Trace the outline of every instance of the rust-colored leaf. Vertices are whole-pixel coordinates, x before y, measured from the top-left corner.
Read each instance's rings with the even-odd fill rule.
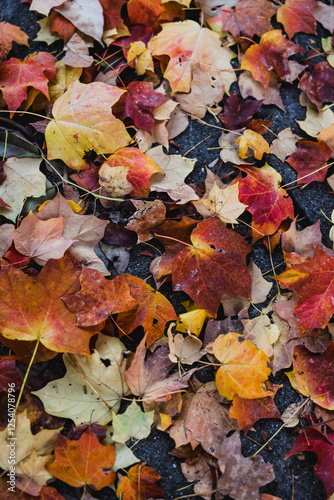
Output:
[[[122,478],[117,487],[117,496],[123,500],[144,500],[150,498],[164,497],[164,491],[155,483],[161,479],[158,473],[152,468],[145,465],[145,461],[130,468],[127,475]]]

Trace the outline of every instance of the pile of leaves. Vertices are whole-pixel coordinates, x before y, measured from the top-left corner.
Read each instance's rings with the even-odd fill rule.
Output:
[[[56,57],[48,51],[32,52],[22,60],[12,56],[12,46],[29,45],[28,37],[18,26],[0,21],[0,151],[3,157],[0,166],[0,326],[3,355],[0,361],[1,414],[0,491],[3,499],[61,500],[65,497],[52,485],[55,478],[80,489],[80,498],[90,500],[99,489],[124,500],[166,498],[153,464],[141,463],[131,449],[134,442],[148,438],[153,427],[168,434],[176,442],[172,454],[182,460],[182,472],[199,498],[273,500],[279,498],[258,489],[275,480],[274,468],[258,454],[270,446],[271,436],[265,436],[252,457],[241,454],[241,436],[250,436],[259,419],[280,419],[281,426],[295,428],[295,442],[286,457],[312,450],[317,456],[315,472],[322,482],[328,499],[334,494],[334,370],[334,251],[323,243],[319,222],[300,228],[290,189],[301,190],[311,183],[321,183],[328,193],[334,188],[333,159],[334,153],[334,6],[313,0],[288,0],[279,6],[269,0],[194,0],[25,0],[40,16],[37,41],[64,45]],[[178,148],[178,139],[194,121],[211,126],[216,143],[216,159],[206,167],[205,182],[188,180],[196,170],[196,158],[169,152]],[[274,124],[266,105],[284,110],[280,87],[286,83],[297,89],[307,117],[295,124],[298,135],[288,127],[273,133]],[[273,382],[273,375],[284,369],[293,388],[300,393],[300,401],[280,413],[274,401],[282,386]],[[254,247],[264,250],[272,265],[264,276],[251,257]],[[134,255],[141,255],[150,261],[149,274],[127,272]],[[9,439],[15,439],[15,487],[11,487]],[[295,43],[297,33],[316,35],[322,46]],[[298,173],[284,186],[279,170]],[[283,257],[278,275],[272,253]],[[174,498],[187,498],[187,490],[175,493]],[[330,221],[332,207],[324,207]],[[334,240],[333,228],[325,240]]]

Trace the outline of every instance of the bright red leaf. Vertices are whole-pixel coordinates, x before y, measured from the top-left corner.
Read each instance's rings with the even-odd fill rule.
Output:
[[[334,311],[334,258],[318,247],[316,247],[312,258],[308,258],[304,261],[289,268],[277,277],[281,286],[286,287],[297,292],[300,296],[294,311],[302,331],[310,330],[314,328],[324,328],[328,323]]]
[[[334,477],[333,473],[334,467],[334,430],[327,428],[326,434],[323,434],[317,430],[312,428],[306,428],[301,435],[296,438],[294,444],[285,458],[288,458],[294,454],[306,451],[310,451],[315,452],[318,458],[318,462],[315,467],[315,473],[320,478],[324,485],[328,498],[334,493]]]
[[[238,166],[239,169],[247,173],[247,177],[239,180],[239,201],[249,206],[246,209],[252,214],[253,242],[265,235],[271,235],[278,229],[282,221],[289,217],[293,220],[294,216],[293,204],[291,199],[283,188],[280,188],[281,176],[277,171],[267,164],[261,168]]]
[[[316,20],[312,13],[312,9],[314,9],[317,4],[315,0],[286,0],[285,4],[280,6],[277,12],[277,21],[283,24],[285,30],[289,38],[293,37],[298,32],[313,34],[316,34]]]
[[[31,54],[22,61],[18,59],[14,58],[4,61],[0,63],[0,86],[4,97],[10,110],[16,110],[27,97],[27,88],[32,87],[39,90],[49,99],[48,84],[48,80],[56,81],[55,58],[52,54],[45,52],[38,52]]]
[[[187,245],[177,256],[173,264],[172,279],[174,291],[184,291],[194,300],[199,307],[205,309],[212,315],[216,315],[223,293],[230,293],[242,297],[250,297],[251,289],[251,277],[247,268],[245,259],[251,248],[244,239],[236,232],[226,228],[218,219],[210,219],[198,223],[191,235],[192,245]]]

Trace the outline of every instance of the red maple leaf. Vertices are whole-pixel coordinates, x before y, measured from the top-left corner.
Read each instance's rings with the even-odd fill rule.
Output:
[[[324,142],[304,141],[298,141],[298,150],[291,155],[285,160],[298,172],[297,184],[308,184],[313,181],[317,181],[322,182],[325,178],[327,173],[328,167],[324,168],[326,161],[332,156],[332,151]]]

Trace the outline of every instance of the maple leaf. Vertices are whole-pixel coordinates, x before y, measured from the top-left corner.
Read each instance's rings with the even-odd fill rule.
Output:
[[[68,40],[72,37],[75,31],[75,26],[63,16],[59,13],[53,10],[52,9],[49,17],[50,23],[50,30],[49,30],[52,34],[54,33],[63,39],[65,44],[66,44]]]
[[[271,70],[275,70],[279,77],[285,81],[291,83],[292,79],[292,72],[289,65],[288,57],[304,49],[285,39],[280,29],[266,32],[262,37],[259,44],[254,44],[250,47],[246,51],[241,62],[241,69],[250,71],[255,80],[258,80],[267,90],[269,83]]]
[[[183,400],[181,413],[175,418],[172,426],[169,432],[178,447],[191,443],[192,449],[195,449],[200,443],[206,452],[218,458],[220,447],[229,432],[237,429],[236,422],[228,417],[228,408],[223,398],[218,392],[214,381],[203,384],[193,377],[190,384],[190,391],[184,396]]]
[[[180,108],[191,115],[194,118],[204,118],[208,110],[212,113],[217,114],[222,109],[217,105],[223,98],[225,91],[224,85],[217,85],[214,79],[197,64],[193,73],[193,78],[191,84],[191,92],[188,94],[176,94],[175,98],[180,104]]]
[[[247,399],[259,398],[269,396],[270,392],[264,389],[262,383],[267,380],[271,371],[267,364],[270,360],[262,350],[258,350],[254,344],[248,340],[244,340],[243,337],[235,332],[231,332],[225,335],[221,335],[213,342],[213,353],[217,359],[221,362],[222,366],[218,368],[216,375],[216,384],[220,394],[228,399],[232,400],[235,394]]]
[[[63,238],[63,231],[64,227],[62,217],[48,220],[49,221],[41,221],[30,211],[28,215],[22,220],[20,227],[13,231],[13,239],[16,250],[23,255],[33,258],[37,264],[44,266],[48,260],[62,258],[65,252],[71,245],[73,241]]]
[[[269,165],[265,163],[265,166],[261,168],[239,166],[238,168],[249,175],[239,180],[239,200],[248,206],[246,210],[252,214],[253,243],[264,235],[273,234],[278,228],[283,220],[289,217],[292,219],[294,215],[292,200],[284,189],[279,187],[281,181],[281,177],[279,173]]]
[[[334,401],[333,382],[334,370],[333,363],[334,343],[332,342],[321,356],[317,354],[312,353],[303,346],[297,345],[294,350],[293,361],[293,371],[286,373],[289,378],[291,385],[301,393],[322,407],[330,410],[334,410]]]
[[[317,454],[318,460],[314,470],[316,475],[320,478],[324,485],[328,498],[333,494],[334,490],[333,470],[334,462],[334,431],[328,427],[325,434],[313,428],[306,428],[303,433],[296,438],[294,444],[285,458],[286,459],[295,454],[305,451],[311,451]]]
[[[159,200],[150,201],[136,200],[132,200],[132,204],[136,207],[136,211],[128,220],[126,227],[129,230],[135,231],[138,236],[138,243],[147,241],[153,238],[154,234],[150,230],[161,224],[165,221],[166,213],[166,206]]]
[[[67,49],[65,57],[62,60],[63,63],[71,67],[84,68],[90,67],[94,63],[94,58],[89,55],[89,51],[87,46],[83,39],[76,33],[74,33],[70,40],[67,43]]]
[[[270,149],[269,145],[265,139],[258,133],[250,129],[246,129],[241,136],[240,135],[236,141],[236,145],[239,145],[239,156],[243,159],[245,159],[253,153],[249,154],[249,149],[254,150],[254,158],[261,160],[264,153],[270,154]]]
[[[229,61],[236,56],[231,50],[226,47],[221,47],[220,36],[206,28],[201,28],[199,24],[191,20],[177,23],[166,23],[162,25],[162,31],[149,42],[148,47],[152,54],[158,58],[166,55],[170,57],[164,76],[170,82],[173,92],[189,92],[191,88],[192,73],[197,64],[212,77],[217,79],[219,83],[225,85],[225,91],[228,92],[231,84],[235,81],[235,75],[232,67]]]
[[[224,103],[224,112],[219,114],[219,118],[227,129],[232,130],[237,130],[243,127],[247,127],[247,124],[252,120],[253,116],[260,108],[263,102],[262,100],[256,100],[250,99],[245,102],[240,104],[237,96],[237,92],[234,92],[231,96],[226,99]]]
[[[297,171],[298,175],[297,184],[308,184],[313,181],[317,181],[322,182],[326,177],[328,167],[326,165],[326,161],[332,156],[332,149],[323,142],[305,141],[298,141],[298,150],[291,155],[285,160]]]
[[[210,213],[217,217],[224,223],[232,223],[238,224],[237,218],[244,212],[247,206],[241,203],[238,198],[239,190],[238,183],[230,185],[223,189],[220,189],[216,183],[215,183],[207,198],[202,200],[204,207],[208,209]]]
[[[152,468],[145,465],[145,461],[143,463],[133,466],[128,472],[127,476],[123,476],[117,487],[117,496],[125,500],[143,500],[150,498],[164,497],[164,492],[155,483],[161,479],[158,473]]]
[[[309,98],[317,107],[320,110],[325,102],[333,102],[334,98],[334,69],[329,65],[327,61],[323,61],[316,64],[311,71],[305,73],[301,78],[299,82],[298,87],[305,92]]]
[[[21,271],[9,266],[2,267],[0,271],[0,295],[1,299],[0,320],[0,327],[3,336],[9,339],[15,339],[27,341],[34,341],[39,340],[44,346],[53,351],[64,352],[81,353],[89,356],[89,339],[96,332],[92,329],[87,331],[77,327],[75,315],[70,312],[60,297],[66,295],[77,283],[79,271],[75,267],[68,256],[64,256],[61,260],[49,260],[37,277],[26,275]]]
[[[12,48],[12,42],[14,41],[21,45],[25,45],[29,47],[28,39],[29,39],[28,35],[22,31],[19,27],[3,21],[4,22],[0,22],[0,59],[4,58]]]
[[[241,441],[238,433],[234,433],[231,437],[227,438],[222,445],[220,451],[220,458],[218,462],[222,475],[218,480],[216,487],[221,495],[228,495],[239,500],[247,500],[252,499],[257,500],[261,498],[259,494],[259,487],[270,482],[275,479],[273,467],[270,463],[265,463],[261,456],[251,457],[244,457],[241,452]]]
[[[48,149],[48,159],[60,158],[71,168],[75,170],[86,169],[87,163],[84,158],[85,152],[92,149],[97,153],[112,153],[119,148],[127,145],[130,141],[130,137],[126,131],[124,124],[113,116],[110,109],[119,99],[125,91],[99,82],[94,82],[87,85],[75,81],[64,94],[57,99],[53,107],[54,120],[50,121],[45,132],[45,137]]]
[[[17,367],[14,359],[2,358],[0,361],[0,391],[12,392],[13,385],[8,384],[14,384],[15,390],[20,389],[22,382],[22,376],[20,372]],[[10,387],[10,391],[9,390]]]
[[[130,0],[128,7],[128,12],[129,18],[132,24],[137,24],[140,18],[140,24],[143,24],[145,26],[157,28],[158,26],[157,22],[160,14],[163,10],[163,8],[160,1],[152,0]]]
[[[209,26],[213,29],[217,25],[222,32],[230,31],[236,42],[241,43],[241,46],[246,46],[250,43],[245,41],[245,38],[252,39],[255,34],[260,37],[272,28],[270,21],[270,19],[276,12],[276,8],[269,2],[265,2],[262,0],[239,0],[233,11],[228,5],[223,8],[218,16],[207,20]]]
[[[245,258],[251,248],[239,234],[224,227],[217,218],[200,222],[191,234],[192,245],[188,245],[178,254],[173,263],[172,280],[174,291],[185,291],[200,307],[205,309],[212,315],[216,315],[223,293],[233,293],[239,296],[250,297],[251,289],[251,278],[245,262]],[[236,254],[235,248],[239,248]]]
[[[39,211],[35,214],[38,219],[45,220],[62,217],[64,226],[63,236],[68,240],[72,240],[73,242],[70,248],[70,253],[77,259],[80,264],[91,268],[96,269],[106,275],[110,274],[102,262],[95,253],[94,248],[103,237],[108,222],[97,218],[93,215],[85,215],[77,214],[73,211],[68,202],[59,192],[54,199],[39,207]]]
[[[242,398],[237,395],[234,396],[233,403],[230,408],[228,416],[237,420],[241,429],[246,433],[252,428],[254,423],[263,418],[276,418],[280,419],[281,415],[274,402],[274,398],[278,389],[283,386],[272,384],[267,381],[267,386],[268,390],[272,390],[272,394],[262,398],[248,399]]]
[[[148,332],[147,339],[147,345],[149,346],[163,335],[167,322],[178,319],[172,305],[164,295],[155,290],[142,279],[125,273],[120,279],[124,280],[128,284],[131,295],[138,305],[131,310],[120,313],[117,318],[117,324],[124,333],[130,334],[137,327],[142,326],[145,333]]]
[[[298,32],[313,34],[316,34],[316,20],[312,12],[312,11],[317,5],[315,0],[286,0],[285,4],[279,7],[277,13],[277,21],[283,24],[285,30],[289,38],[291,38]]]
[[[81,288],[76,294],[68,296],[63,299],[70,311],[76,314],[77,318],[77,325],[85,327],[99,324],[112,314],[126,312],[136,307],[139,303],[130,294],[130,288],[128,283],[123,276],[117,276],[112,280],[107,280],[99,271],[83,267],[80,277],[80,282]]]
[[[49,472],[54,476],[75,487],[87,485],[97,490],[110,485],[115,480],[116,476],[115,472],[111,468],[115,460],[115,451],[114,446],[110,445],[105,446],[101,445],[95,433],[94,434],[89,426],[87,431],[82,434],[79,440],[73,441],[64,436],[59,433],[55,449],[55,460],[48,468]]]
[[[154,410],[144,413],[134,399],[123,414],[114,415],[112,424],[113,428],[112,440],[116,442],[121,443],[125,443],[130,439],[137,439],[135,440],[143,439],[149,436],[154,420]]]
[[[54,56],[47,52],[36,52],[29,55],[22,61],[15,58],[0,62],[0,86],[5,100],[10,110],[16,110],[27,97],[27,88],[31,87],[40,91],[49,99],[48,84],[49,80],[56,81],[55,60]]]
[[[245,319],[241,320],[244,327],[243,335],[246,339],[250,340],[255,344],[257,348],[263,350],[268,357],[271,357],[274,353],[272,346],[277,340],[279,338],[280,334],[279,328],[275,324],[271,323],[270,318],[266,314],[262,314],[252,319]]]
[[[334,252],[322,244],[322,235],[320,227],[320,221],[297,232],[297,226],[296,228],[297,221],[293,220],[289,229],[283,233],[281,243],[285,258],[289,262],[290,256],[286,253],[296,253],[304,259],[313,256],[316,246],[320,248],[330,255],[334,257]]]
[[[201,350],[202,345],[202,341],[195,336],[188,332],[185,337],[179,333],[173,334],[171,331],[173,324],[172,322],[167,332],[168,336],[168,341],[170,352],[169,357],[171,361],[176,363],[183,364],[191,365],[195,362],[202,358],[206,352],[205,350]]]
[[[109,160],[101,165],[100,176],[103,169],[103,178],[109,179],[108,184],[108,189],[113,183],[113,168],[120,168],[125,169],[126,178],[133,188],[128,194],[133,197],[139,197],[148,196],[150,189],[150,184],[149,180],[152,175],[163,171],[153,160],[137,148],[133,148],[129,147],[118,150],[107,159]]]
[[[55,65],[56,69],[56,83],[50,82],[48,87],[49,89],[50,102],[54,103],[59,97],[67,91],[70,85],[76,81],[78,81],[82,73],[82,69],[66,66],[63,61],[57,61]]]
[[[309,330],[316,328],[324,328],[328,323],[334,311],[334,258],[318,247],[316,247],[312,258],[308,258],[303,262],[294,265],[276,277],[282,285],[299,293],[300,297],[294,311],[302,331]]]
[[[297,148],[296,144],[300,137],[295,134],[293,134],[290,127],[289,127],[279,132],[276,139],[272,142],[271,147],[271,154],[273,154],[279,158],[281,162],[284,162],[287,156],[291,155],[295,152]]]
[[[188,379],[192,376],[193,370],[188,371],[181,379],[178,373],[168,374],[175,365],[168,357],[169,350],[167,346],[163,346],[157,347],[155,351],[146,355],[146,339],[148,334],[147,333],[138,346],[130,367],[125,373],[125,377],[131,391],[136,396],[140,396],[145,404],[157,401],[167,401],[172,393],[188,386]]]
[[[103,425],[107,424],[112,418],[112,411],[117,412],[122,398],[127,393],[128,389],[124,376],[126,361],[124,357],[125,348],[121,341],[114,337],[108,337],[100,333],[91,358],[85,356],[64,354],[63,358],[67,371],[63,378],[49,382],[44,388],[34,392],[42,401],[47,412],[56,416],[70,418],[78,425],[82,425],[91,421],[93,412],[95,421]],[[106,365],[103,360],[109,365]]]

